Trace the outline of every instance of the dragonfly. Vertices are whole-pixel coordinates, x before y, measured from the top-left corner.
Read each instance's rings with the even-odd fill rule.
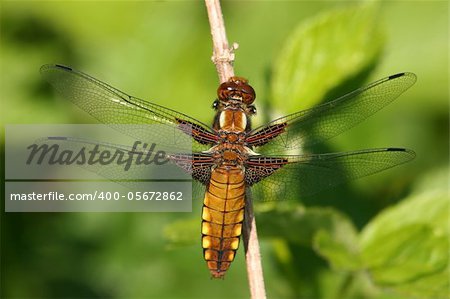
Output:
[[[255,128],[251,127],[251,119],[257,112],[254,102],[257,94],[245,78],[232,77],[217,88],[217,97],[212,104],[215,114],[211,126],[187,115],[151,102],[134,97],[86,74],[63,65],[42,65],[41,74],[58,92],[104,124],[161,124],[189,133],[192,140],[192,153],[168,154],[169,160],[188,173],[204,189],[201,228],[201,242],[205,261],[213,278],[223,278],[235,257],[239,246],[245,216],[246,194],[250,190],[255,200],[268,200],[279,201],[293,199],[293,194],[309,195],[345,182],[379,172],[410,161],[416,156],[413,150],[402,148],[378,148],[336,153],[320,153],[298,152],[334,137],[356,125],[392,102],[415,83],[417,77],[412,73],[400,73],[384,78],[336,99],[311,108],[281,117]],[[159,132],[149,132],[147,137],[151,138]]]

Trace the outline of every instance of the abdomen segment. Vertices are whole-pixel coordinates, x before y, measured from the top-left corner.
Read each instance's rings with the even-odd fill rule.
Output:
[[[242,231],[242,223],[244,218],[245,192],[244,171],[237,167],[222,166],[213,170],[211,174],[211,178],[205,195],[202,216],[202,245],[205,259],[212,275],[215,278],[222,278],[229,267],[234,258],[239,245],[240,236]]]

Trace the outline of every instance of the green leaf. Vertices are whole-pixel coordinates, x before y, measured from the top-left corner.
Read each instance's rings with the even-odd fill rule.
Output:
[[[367,3],[363,5],[353,6],[328,12],[301,24],[288,39],[275,62],[272,80],[274,107],[281,107],[286,111],[291,111],[308,108],[320,102],[330,90],[361,73],[375,63],[379,57],[383,46],[383,39],[377,28],[379,27],[376,16],[376,3]]]
[[[281,204],[274,209],[267,212],[259,212],[256,217],[259,234],[264,237],[269,237],[282,238],[286,240],[300,245],[311,246],[318,233],[326,233],[342,243],[349,247],[353,246],[357,244],[356,234],[356,230],[350,220],[343,214],[331,208],[306,208],[299,205],[295,207],[289,205],[283,206]]]
[[[432,190],[408,198],[399,204],[384,211],[373,220],[369,225],[365,227],[361,234],[361,240],[360,242],[362,247],[370,247],[372,243],[376,243],[378,239],[389,233],[403,228],[412,224],[422,224],[431,227],[436,235],[449,235],[448,219],[449,215],[449,197],[446,191]]]
[[[446,190],[436,189],[412,196],[396,206],[386,210],[374,219],[361,233],[360,245],[362,253],[362,258],[364,265],[370,272],[373,280],[378,286],[387,287],[403,295],[431,298],[447,298],[449,286],[448,278],[449,256],[449,245],[448,241],[449,231],[448,223],[450,203],[449,196]]]
[[[445,236],[438,236],[434,235],[432,229],[424,225],[410,225],[400,229],[392,231],[385,235],[379,238],[377,243],[372,243],[370,247],[365,247],[363,257],[366,265],[371,271],[373,277],[378,281],[387,285],[398,284],[416,279],[428,274],[432,274],[439,270],[444,269],[447,263]]]
[[[317,233],[314,239],[314,247],[317,252],[323,257],[327,259],[330,264],[337,269],[346,270],[350,271],[360,269],[361,265],[360,257],[357,249],[356,242],[352,244],[346,243],[342,235],[334,234],[334,235],[327,231],[322,230]]]

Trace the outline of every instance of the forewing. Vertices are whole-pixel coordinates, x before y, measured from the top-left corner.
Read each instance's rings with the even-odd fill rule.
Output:
[[[356,90],[344,96],[316,107],[279,118],[263,126],[257,128],[252,131],[248,137],[249,145],[254,146],[261,146],[261,151],[265,153],[282,153],[286,151],[312,145],[329,139],[349,129],[389,104],[414,84],[416,80],[416,76],[412,73],[400,73],[377,81],[365,87]]]
[[[387,148],[382,149],[373,149],[340,153],[318,154],[295,156],[254,156],[249,158],[250,162],[253,158],[253,165],[246,168],[246,178],[253,178],[248,184],[253,184],[252,189],[254,199],[267,201],[278,200],[298,200],[297,196],[308,196],[343,183],[352,180],[376,173],[407,162],[411,160],[415,157],[415,153],[409,149]],[[273,173],[264,178],[265,168],[270,170],[275,169]],[[257,183],[258,178],[262,180]]]
[[[103,123],[107,124],[130,136],[141,138],[147,138],[147,141],[153,141],[176,147],[178,145],[164,137],[179,133],[174,131],[181,129],[186,132],[186,138],[190,138],[191,132],[195,141],[192,145],[192,150],[196,151],[200,151],[208,149],[215,139],[215,135],[208,126],[188,116],[173,110],[136,98],[125,93],[86,74],[61,65],[45,65],[40,69],[43,76],[58,92],[84,110]],[[129,129],[125,132],[123,132],[124,128],[115,124],[159,124],[158,130],[149,130],[145,132]]]

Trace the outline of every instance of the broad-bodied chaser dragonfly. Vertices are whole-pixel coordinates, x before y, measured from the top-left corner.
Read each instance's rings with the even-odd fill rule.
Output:
[[[201,227],[203,256],[213,277],[220,278],[224,276],[234,258],[239,245],[244,217],[246,191],[249,187],[257,201],[260,196],[267,200],[282,200],[289,199],[294,190],[306,195],[347,181],[375,173],[412,160],[416,156],[412,150],[401,148],[380,148],[338,153],[312,154],[285,154],[329,139],[354,126],[390,103],[415,83],[417,77],[411,73],[401,73],[384,78],[341,97],[310,109],[284,116],[256,128],[252,128],[250,118],[257,112],[254,104],[256,93],[244,78],[232,77],[217,88],[217,99],[212,103],[216,114],[211,127],[193,118],[165,107],[133,97],[83,73],[61,65],[45,65],[40,69],[43,75],[59,92],[103,123],[112,124],[164,124],[184,131],[188,125],[193,141],[193,154],[170,155],[169,159],[184,170],[205,187]]]

